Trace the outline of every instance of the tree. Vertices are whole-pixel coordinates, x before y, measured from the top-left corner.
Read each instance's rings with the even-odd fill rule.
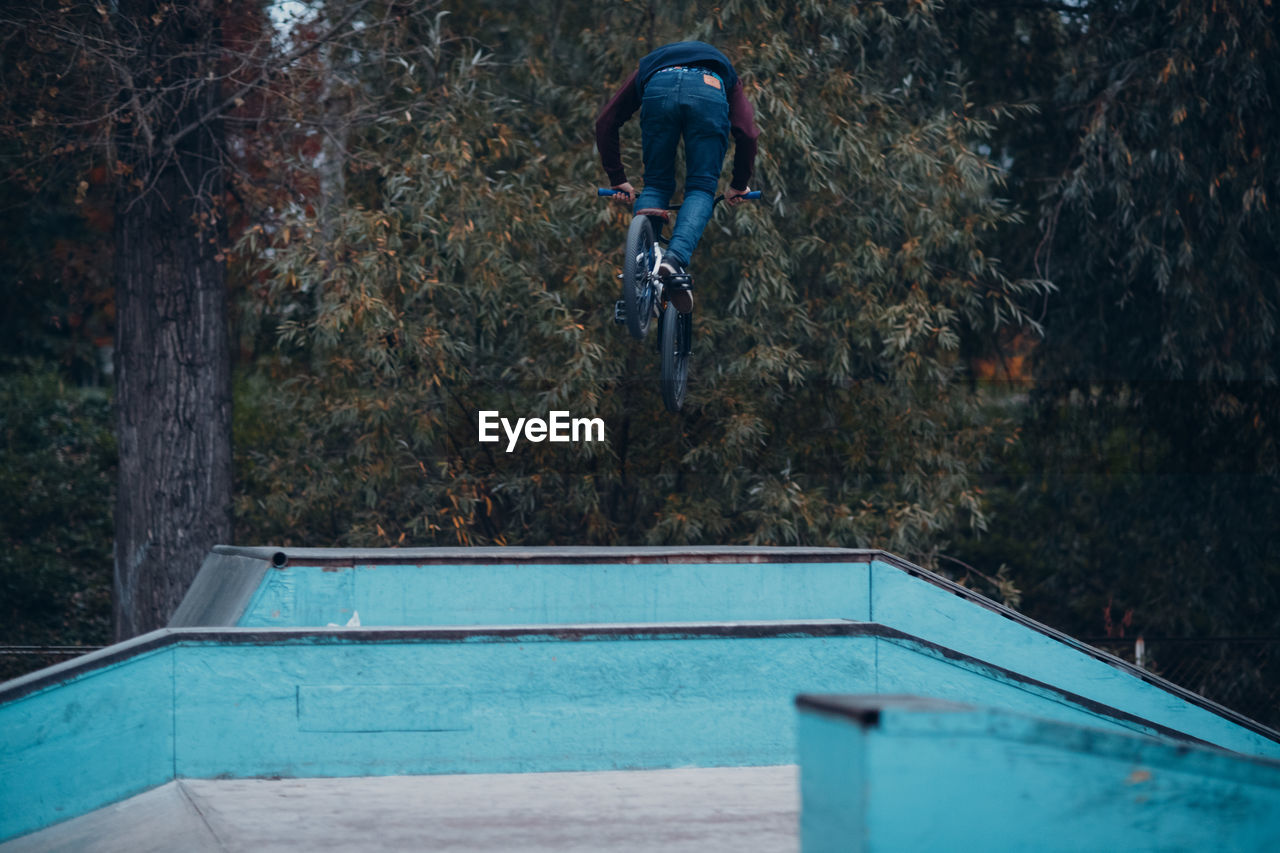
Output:
[[[5,101],[9,176],[37,190],[48,166],[71,162],[81,168],[78,195],[84,196],[94,166],[114,178],[113,261],[115,324],[115,379],[119,466],[115,526],[115,608],[118,639],[164,625],[212,544],[231,540],[231,376],[225,257],[235,158],[223,122],[238,118],[238,126],[261,126],[266,119],[239,111],[270,103],[271,83],[289,67],[344,30],[350,16],[292,50],[278,49],[260,3],[120,1],[109,6],[38,3],[6,11],[7,47],[17,59],[3,68],[15,95]],[[350,4],[351,15],[367,3]]]
[[[381,99],[380,117],[352,134],[345,206],[324,217],[301,202],[243,244],[240,254],[260,261],[264,282],[261,322],[278,329],[284,346],[267,372],[246,382],[246,389],[287,388],[271,405],[287,425],[245,452],[246,487],[238,507],[243,524],[275,535],[326,543],[621,542],[739,542],[885,545],[927,561],[956,528],[983,520],[972,479],[1004,434],[966,384],[960,337],[1023,321],[1019,300],[1037,293],[1037,283],[1007,278],[984,240],[1014,214],[998,198],[1000,171],[974,149],[991,127],[991,113],[969,103],[958,70],[937,58],[945,46],[931,7],[852,9],[841,4],[728,2],[717,6],[690,4],[671,15],[638,4],[496,4],[443,17],[405,14],[395,42],[363,49],[359,90]],[[738,61],[765,132],[758,178],[773,206],[722,214],[709,229],[697,263],[700,305],[694,387],[682,417],[663,414],[652,383],[652,355],[621,340],[609,321],[624,220],[591,194],[600,172],[589,137],[595,111],[648,48],[685,36],[713,40]],[[572,448],[541,444],[511,454],[476,442],[478,410],[537,415],[557,407],[606,420],[609,442]],[[638,169],[638,133],[631,133],[628,161]]]
[[[107,20],[120,51],[117,69],[122,100],[137,103],[114,131],[117,168],[126,178],[118,187],[115,224],[116,332],[116,392],[120,469],[115,516],[115,625],[118,639],[165,625],[212,544],[231,541],[230,352],[221,219],[225,188],[223,156],[225,138],[219,113],[219,72],[221,24],[212,1],[171,6],[137,0],[119,3]]]
[[[1276,219],[1268,206],[1280,183],[1277,118],[1271,104],[1280,88],[1280,47],[1275,39],[1275,10],[1259,2],[1126,4],[1093,2],[1078,22],[1057,95],[1063,134],[1076,143],[1044,203],[1045,234],[1041,256],[1063,295],[1050,301],[1029,436],[1045,453],[1031,476],[1040,479],[1071,471],[1095,476],[1103,515],[1119,524],[1111,562],[1126,566],[1122,576],[1103,571],[1092,585],[1117,590],[1130,578],[1137,583],[1126,603],[1157,631],[1241,633],[1242,623],[1273,632],[1280,573],[1274,560],[1280,472],[1276,448],[1278,412],[1276,312],[1280,307]],[[1101,613],[1100,588],[1093,596],[1094,613]]]
[[[111,505],[114,487],[114,448],[109,397],[103,388],[73,388],[45,363],[23,370],[12,370],[7,358],[0,371],[0,541],[5,545],[0,555],[0,637],[5,644],[103,644],[111,637]],[[0,680],[18,676],[32,664],[46,665],[57,661],[25,655],[18,660],[0,660]]]
[[[1045,70],[1025,96],[1042,104],[1038,120],[1000,131],[1016,192],[1037,202],[1039,226],[1023,229],[1007,242],[1060,289],[1045,305],[1045,336],[1034,352],[1035,382],[1021,434],[993,488],[993,536],[967,542],[958,553],[971,563],[1009,564],[1033,615],[1081,636],[1103,635],[1109,614],[1130,613],[1129,636],[1274,636],[1278,633],[1280,504],[1276,315],[1280,299],[1277,219],[1270,207],[1280,186],[1275,100],[1280,90],[1280,59],[1274,6],[1265,2],[1093,2],[1062,8],[1055,4],[1022,4],[973,38],[973,68],[1015,66],[1033,42]],[[1233,682],[1266,683],[1247,654],[1212,664],[1220,686]]]

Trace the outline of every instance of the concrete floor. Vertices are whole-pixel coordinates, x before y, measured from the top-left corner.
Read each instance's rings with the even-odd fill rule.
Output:
[[[646,771],[263,780],[180,780],[0,846],[0,851],[93,851],[131,853],[154,851],[387,851],[391,850],[556,853],[619,851],[795,853],[798,849],[799,790],[796,766],[746,768],[700,768]]]

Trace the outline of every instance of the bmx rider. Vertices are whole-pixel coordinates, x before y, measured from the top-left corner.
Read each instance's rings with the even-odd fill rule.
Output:
[[[735,145],[732,178],[724,200],[732,206],[742,201],[752,175],[759,133],[754,120],[754,113],[731,62],[715,47],[697,40],[667,44],[642,57],[638,66],[603,108],[596,122],[596,140],[602,163],[619,202],[634,201],[633,211],[667,208],[675,188],[675,161],[678,144],[683,136],[685,151],[685,181],[683,202],[659,271],[668,281],[672,302],[681,313],[690,313],[693,303],[687,267],[714,207],[714,196],[731,134]],[[621,161],[619,129],[639,108],[644,169],[644,190],[637,196]]]

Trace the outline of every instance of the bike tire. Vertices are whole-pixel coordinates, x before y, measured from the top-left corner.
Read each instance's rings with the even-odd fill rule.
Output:
[[[679,412],[683,404],[687,387],[689,361],[691,350],[692,315],[679,313],[674,306],[668,303],[660,323],[661,375],[662,398],[667,411]]]
[[[626,311],[626,325],[631,335],[637,339],[643,339],[647,333],[653,316],[654,292],[651,274],[654,266],[654,250],[656,235],[653,224],[647,215],[639,215],[634,217],[630,225],[624,249],[623,284],[623,298]]]

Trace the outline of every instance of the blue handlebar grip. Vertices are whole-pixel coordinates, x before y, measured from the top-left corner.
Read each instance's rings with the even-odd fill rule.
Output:
[[[619,191],[609,188],[604,188],[602,187],[597,189],[597,195],[600,197],[604,197],[616,195]]]
[[[745,199],[759,199],[762,195],[762,191],[757,190],[746,193],[743,197]]]

